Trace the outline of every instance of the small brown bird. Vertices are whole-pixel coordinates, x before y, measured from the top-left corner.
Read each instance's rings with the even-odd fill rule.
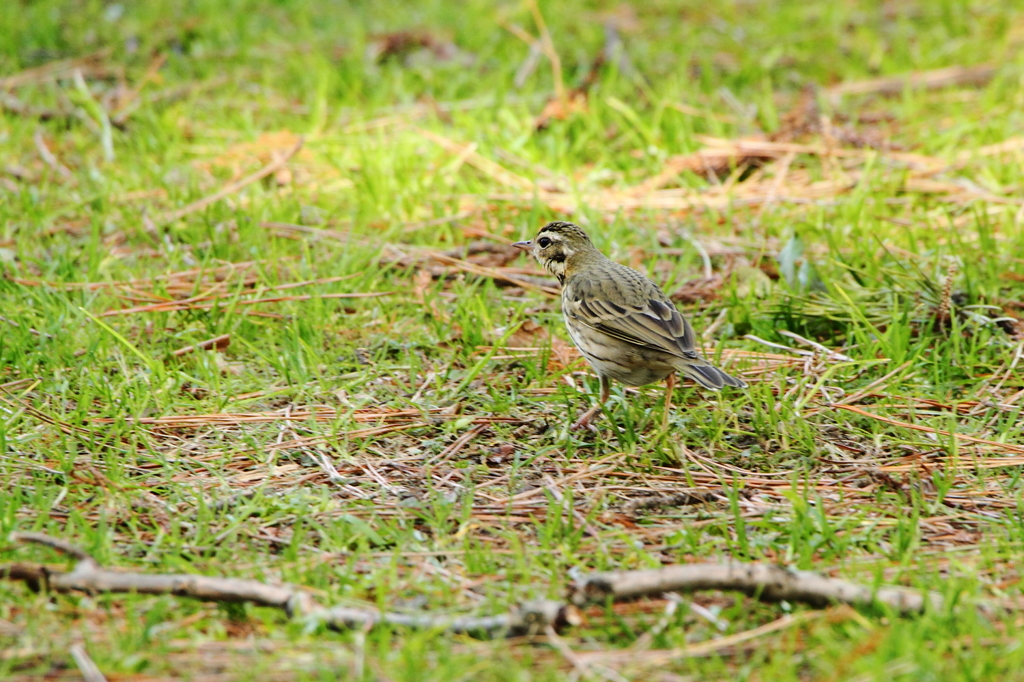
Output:
[[[725,386],[745,388],[746,382],[729,375],[704,360],[696,350],[696,336],[692,327],[660,288],[641,273],[606,258],[577,225],[566,222],[552,222],[542,228],[533,241],[518,242],[513,245],[528,251],[562,284],[562,313],[571,338],[598,375],[601,389],[600,400],[573,425],[574,429],[587,426],[609,396],[611,378],[629,386],[640,386],[668,379],[663,423],[667,425],[676,370],[681,372],[706,388],[717,390]]]

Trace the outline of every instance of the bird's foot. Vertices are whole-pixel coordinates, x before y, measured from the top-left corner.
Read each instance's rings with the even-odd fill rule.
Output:
[[[591,423],[594,417],[601,409],[601,405],[597,404],[589,409],[570,427],[571,430],[578,431],[585,428],[597,433],[597,428]]]

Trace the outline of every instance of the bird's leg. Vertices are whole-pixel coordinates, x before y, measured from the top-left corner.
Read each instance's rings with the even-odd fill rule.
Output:
[[[673,393],[675,384],[675,372],[673,372],[666,377],[666,389],[662,429],[667,430],[669,422],[671,403]]]
[[[591,425],[591,420],[601,409],[610,396],[610,379],[602,375],[599,375],[600,383],[600,396],[599,401],[585,412],[571,427],[572,430],[578,430],[584,428],[594,429]]]

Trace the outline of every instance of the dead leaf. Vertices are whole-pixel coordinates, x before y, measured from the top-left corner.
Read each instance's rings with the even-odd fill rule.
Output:
[[[549,100],[535,122],[535,129],[539,130],[547,127],[552,120],[565,120],[576,114],[585,113],[588,109],[587,93],[574,90],[568,93],[564,101],[556,98]]]
[[[547,329],[532,320],[526,320],[521,324],[517,330],[510,335],[506,343],[507,348],[535,348],[543,345],[543,343],[550,335]]]
[[[715,275],[710,278],[697,278],[686,281],[675,291],[670,296],[673,300],[689,304],[712,300],[718,297],[718,292],[724,283],[723,276]]]

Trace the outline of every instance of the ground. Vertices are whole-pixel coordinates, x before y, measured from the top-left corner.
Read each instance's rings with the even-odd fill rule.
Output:
[[[127,571],[238,577],[306,586],[318,601],[415,613],[492,615],[532,598],[561,599],[574,578],[594,571],[725,560],[771,562],[873,585],[903,585],[944,594],[947,606],[907,618],[881,608],[768,604],[734,593],[709,592],[587,607],[584,623],[552,636],[492,640],[392,627],[337,633],[268,608],[166,596],[36,593],[21,581],[0,581],[0,678],[81,680],[74,653],[85,652],[108,680],[349,679],[382,680],[991,680],[1015,678],[1024,662],[1020,638],[1024,380],[1024,11],[1013,1],[522,3],[323,3],[312,0],[107,3],[42,0],[0,6],[0,538],[0,563],[72,564],[52,549],[5,540],[11,532],[39,531],[77,544],[104,565]],[[569,342],[558,311],[557,282],[509,245],[556,218],[580,223],[603,252],[657,280],[693,323],[708,355],[751,386],[714,394],[680,383],[666,430],[661,386],[616,390],[592,432],[567,429],[595,396],[598,383]]]

